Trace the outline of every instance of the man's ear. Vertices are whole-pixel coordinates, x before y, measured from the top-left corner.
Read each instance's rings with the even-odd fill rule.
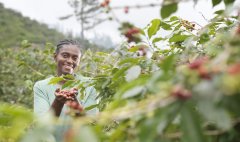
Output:
[[[58,54],[54,53],[53,56],[55,63],[57,60],[57,55]]]

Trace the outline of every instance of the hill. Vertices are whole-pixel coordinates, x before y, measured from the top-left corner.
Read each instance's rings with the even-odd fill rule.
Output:
[[[26,39],[33,43],[38,44],[43,44],[46,42],[50,42],[55,43],[60,40],[66,37],[65,35],[61,33],[54,29],[49,28],[46,24],[42,24],[38,22],[27,17],[25,17],[21,14],[13,10],[5,8],[0,2],[0,47],[2,48],[6,47],[17,46],[19,45],[21,41]]]

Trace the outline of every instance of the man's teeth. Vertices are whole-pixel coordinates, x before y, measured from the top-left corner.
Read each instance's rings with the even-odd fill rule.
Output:
[[[73,68],[73,66],[67,65],[64,66],[68,67]]]

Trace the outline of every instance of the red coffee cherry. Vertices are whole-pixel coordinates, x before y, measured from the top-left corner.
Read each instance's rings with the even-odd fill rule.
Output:
[[[186,100],[190,98],[191,98],[192,95],[190,91],[186,89],[179,85],[178,85],[174,87],[171,92],[171,95],[181,100]]]
[[[237,64],[234,64],[228,67],[227,72],[230,74],[235,75],[240,73],[240,63],[235,63]]]
[[[190,69],[191,69],[195,70],[200,68],[208,59],[207,57],[203,57],[199,58],[195,60],[188,65]]]
[[[209,80],[213,77],[211,77],[211,73],[204,67],[203,66],[199,68],[198,71],[200,78]]]
[[[127,13],[125,14],[129,13],[129,7],[127,6],[125,7],[124,8],[124,13]]]

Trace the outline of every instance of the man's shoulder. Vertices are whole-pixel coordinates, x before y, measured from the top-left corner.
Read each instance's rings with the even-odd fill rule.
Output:
[[[50,76],[42,80],[37,81],[34,86],[42,87],[47,86],[49,82],[51,79],[52,78],[54,77],[52,76]]]

